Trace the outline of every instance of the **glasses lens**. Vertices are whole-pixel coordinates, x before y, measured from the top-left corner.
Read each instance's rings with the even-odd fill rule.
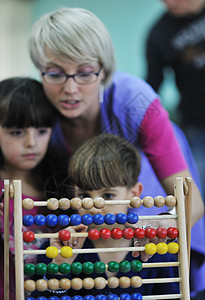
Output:
[[[91,73],[80,73],[76,75],[75,76],[75,81],[80,84],[87,84],[95,82],[97,80],[97,76],[95,74]]]
[[[64,74],[56,73],[46,73],[44,76],[45,80],[49,83],[60,84],[65,82],[66,80],[66,76]]]

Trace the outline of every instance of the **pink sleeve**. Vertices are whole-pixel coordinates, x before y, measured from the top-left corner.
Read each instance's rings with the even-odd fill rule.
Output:
[[[140,139],[143,152],[144,151],[148,158],[159,179],[161,180],[169,176],[188,168],[187,164],[184,157],[179,144],[176,138],[167,112],[162,106],[159,100],[157,99],[150,105],[142,122],[140,129]]]

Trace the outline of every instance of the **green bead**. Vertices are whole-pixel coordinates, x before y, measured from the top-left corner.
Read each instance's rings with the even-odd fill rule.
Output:
[[[70,273],[71,268],[70,264],[66,263],[61,263],[59,266],[59,271],[61,274],[65,274],[66,275]]]
[[[86,262],[84,263],[83,264],[83,271],[85,274],[89,274],[93,273],[94,269],[94,264],[90,262]]]
[[[47,273],[47,265],[43,263],[38,263],[38,265],[37,263],[35,268],[36,270],[36,274],[39,275],[43,275]]]
[[[25,264],[24,269],[25,274],[30,275],[34,275],[35,273],[35,265],[31,263],[27,263],[29,264]]]
[[[100,261],[96,262],[94,265],[94,269],[97,274],[101,274],[105,272],[106,268],[106,267],[105,263],[104,263]]]
[[[110,261],[108,264],[108,271],[113,272],[118,272],[119,270],[119,263],[115,261]]]
[[[71,264],[71,272],[76,275],[80,274],[82,271],[82,264],[78,262],[75,262]]]
[[[59,268],[58,264],[52,263],[50,263],[47,268],[48,269],[48,273],[51,274],[55,274],[59,272]]]
[[[121,272],[125,272],[125,273],[130,271],[131,269],[131,263],[129,261],[123,260],[125,261],[121,261],[119,265],[120,265],[120,270]]]
[[[137,260],[133,260],[131,263],[132,272],[133,271],[134,271],[138,272],[142,270],[142,262],[141,262]]]

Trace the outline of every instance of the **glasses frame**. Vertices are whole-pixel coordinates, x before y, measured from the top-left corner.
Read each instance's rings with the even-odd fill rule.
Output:
[[[99,71],[97,72],[83,72],[72,74],[61,73],[53,72],[41,72],[41,74],[44,78],[45,75],[54,73],[56,74],[60,74],[64,75],[65,79],[65,81],[61,83],[53,83],[49,82],[45,79],[48,83],[53,84],[59,85],[62,84],[66,83],[69,78],[72,78],[73,79],[75,83],[82,85],[84,85],[91,84],[96,82],[99,75],[102,69],[102,65],[101,64]],[[92,82],[84,83],[80,83],[76,81],[75,77],[79,75],[83,75],[81,74],[90,74],[90,75],[92,74],[96,76],[96,80]]]

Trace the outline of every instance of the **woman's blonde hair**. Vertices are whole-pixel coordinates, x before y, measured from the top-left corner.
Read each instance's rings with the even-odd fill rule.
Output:
[[[91,12],[85,9],[79,8],[62,8],[50,13],[49,13],[41,17],[32,27],[28,41],[31,58],[38,69],[42,63],[49,62],[45,52],[47,47],[55,56],[64,61],[69,62],[79,62],[77,63],[94,62],[96,61],[102,64],[105,74],[105,79],[104,84],[108,85],[111,79],[111,77],[115,69],[115,59],[113,45],[109,34],[106,28],[99,18]]]
[[[138,178],[140,171],[140,166],[141,158],[139,153],[135,147],[123,138],[110,134],[101,134],[87,141],[78,148],[72,156],[69,165],[69,173],[72,183],[84,190],[97,190],[102,188],[106,188],[118,186],[122,186],[130,188],[138,182]]]

